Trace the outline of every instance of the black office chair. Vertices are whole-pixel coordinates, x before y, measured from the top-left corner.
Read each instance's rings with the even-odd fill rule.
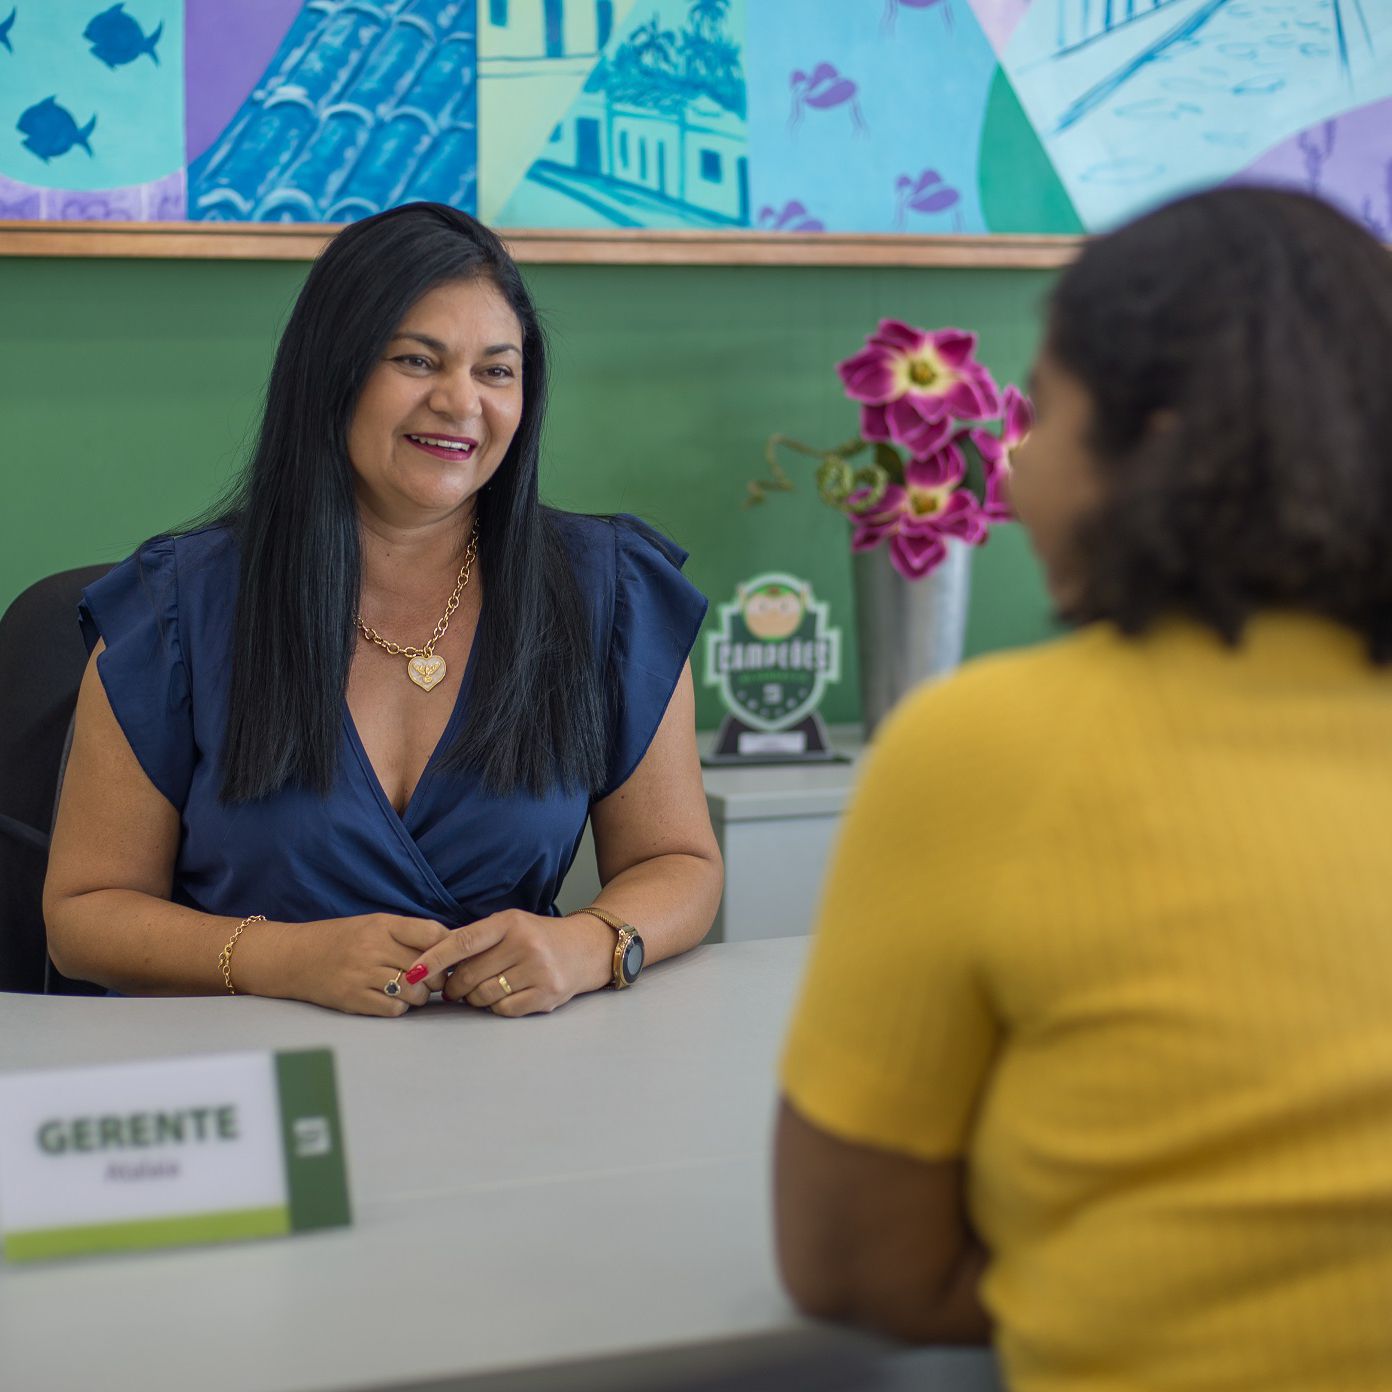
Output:
[[[70,570],[47,577],[24,591],[0,618],[0,990],[68,994],[104,994],[99,987],[62,977],[48,960],[42,908],[42,896],[60,772],[64,766],[77,695],[88,654],[76,621],[79,594],[111,567],[103,565]]]

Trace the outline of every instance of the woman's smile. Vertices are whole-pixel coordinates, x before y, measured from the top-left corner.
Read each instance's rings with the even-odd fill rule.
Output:
[[[479,442],[474,438],[432,434],[422,434],[408,433],[405,438],[412,445],[423,452],[434,457],[447,460],[451,462],[470,459],[478,450]]]

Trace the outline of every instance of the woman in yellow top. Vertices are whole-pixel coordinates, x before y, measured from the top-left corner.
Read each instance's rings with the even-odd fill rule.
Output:
[[[1038,424],[1016,457],[1011,492],[1072,635],[1034,650],[981,661],[905,702],[879,737],[843,831],[783,1065],[777,1164],[778,1251],[787,1286],[803,1308],[922,1343],[995,1340],[1014,1392],[1385,1392],[1392,1387],[1392,352],[1392,261],[1374,239],[1327,206],[1294,194],[1234,188],[1183,200],[1091,245],[1058,284],[1033,382]]]

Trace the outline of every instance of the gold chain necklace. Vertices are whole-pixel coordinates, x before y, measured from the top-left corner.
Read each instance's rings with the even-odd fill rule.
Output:
[[[466,549],[464,562],[442,618],[438,622],[430,639],[421,647],[399,645],[384,638],[364,621],[360,612],[357,616],[357,624],[363,636],[393,656],[404,656],[408,658],[407,670],[409,679],[427,693],[444,680],[447,671],[445,660],[433,652],[435,647],[447,631],[451,617],[457,610],[463,590],[468,586],[478,549],[478,525],[475,521]]]

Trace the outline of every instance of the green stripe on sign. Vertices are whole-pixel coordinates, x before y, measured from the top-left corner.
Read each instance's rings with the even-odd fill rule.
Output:
[[[10,1232],[4,1239],[4,1256],[11,1262],[93,1253],[280,1236],[290,1231],[290,1212],[285,1206],[68,1227]]]
[[[327,1049],[275,1053],[288,1196],[292,1230],[298,1231],[347,1225],[351,1220],[333,1057]]]

